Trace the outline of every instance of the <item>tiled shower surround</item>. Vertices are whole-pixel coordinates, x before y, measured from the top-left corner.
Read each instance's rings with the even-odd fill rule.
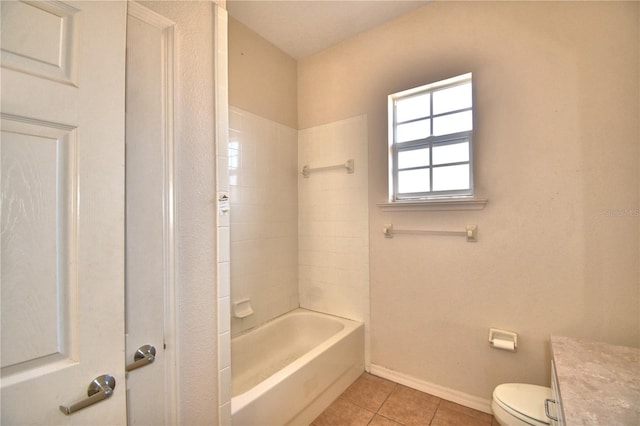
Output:
[[[254,314],[242,319],[232,318],[231,329],[233,337],[299,306],[304,308],[364,321],[368,334],[369,312],[368,214],[367,193],[367,118],[362,116],[298,131],[231,106],[230,110],[229,173],[231,217],[231,305],[239,300],[250,298]],[[306,179],[301,173],[304,164],[312,168],[343,164],[350,159],[354,160],[354,173],[350,174],[343,168],[314,171]]]
[[[308,178],[298,175],[299,215],[299,283],[300,303],[302,307],[365,322],[365,329],[368,334],[369,304],[369,254],[367,120],[365,115],[299,131],[298,158],[298,167],[301,171],[304,165],[314,168],[344,164],[349,160],[354,160],[354,172],[350,174],[343,168],[311,172]]]
[[[231,106],[230,111],[229,166],[231,242],[231,309],[232,317],[231,330],[233,336],[298,307],[298,274],[297,270],[298,254],[297,131]],[[233,318],[233,303],[246,298],[250,298],[254,314],[243,319]]]

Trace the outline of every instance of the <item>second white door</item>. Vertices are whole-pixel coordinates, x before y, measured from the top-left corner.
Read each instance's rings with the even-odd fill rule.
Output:
[[[129,2],[127,25],[126,155],[126,362],[129,367],[127,375],[127,416],[129,425],[164,425],[177,424],[175,372],[175,349],[173,231],[174,222],[173,207],[173,31],[174,23],[137,3]],[[135,352],[146,353],[152,345],[155,351],[152,364],[143,358],[135,362]]]

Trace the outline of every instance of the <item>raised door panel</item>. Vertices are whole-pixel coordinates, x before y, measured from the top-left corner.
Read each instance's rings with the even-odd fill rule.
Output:
[[[2,38],[1,47],[2,66],[71,85],[77,85],[77,65],[78,32],[80,11],[71,5],[60,2],[30,1],[2,1],[0,5],[1,11]]]
[[[52,368],[61,362],[67,362],[77,356],[77,337],[71,332],[77,329],[77,281],[73,265],[77,264],[75,245],[77,222],[77,207],[76,129],[58,124],[28,120],[3,114],[1,162],[2,177],[2,254],[1,258],[2,284],[2,342],[1,351],[2,369],[5,374],[24,372],[47,365]]]

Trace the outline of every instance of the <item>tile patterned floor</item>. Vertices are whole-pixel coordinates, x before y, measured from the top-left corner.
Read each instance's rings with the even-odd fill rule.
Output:
[[[465,407],[390,381],[364,372],[338,399],[313,421],[312,426],[394,426],[403,425],[407,426],[420,425],[443,426],[499,426],[492,415]]]

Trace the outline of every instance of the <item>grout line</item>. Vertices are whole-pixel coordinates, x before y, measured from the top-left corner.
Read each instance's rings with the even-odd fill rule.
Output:
[[[429,424],[430,425],[432,424],[436,416],[439,409],[440,409],[440,405],[442,404],[442,398],[438,398],[438,403],[436,409],[433,414],[432,418],[430,419]]]
[[[389,393],[384,400],[377,409],[376,411],[376,415],[377,414],[387,401],[393,393],[397,390],[399,385],[396,383],[394,383],[394,387],[393,388]],[[393,420],[392,418],[391,420]]]
[[[391,418],[378,413],[375,413],[374,417],[369,421],[368,425],[370,425],[372,423],[376,416],[379,416],[383,418],[398,424],[403,426],[407,426],[405,424],[401,422],[396,419]]]
[[[397,388],[399,384],[395,383],[394,382],[394,386],[392,389],[376,410],[374,413],[374,415],[368,423],[367,425],[371,424],[375,418],[375,417],[379,415],[380,416],[396,423],[403,424],[395,420],[379,414],[380,409],[383,407],[386,402]]]

